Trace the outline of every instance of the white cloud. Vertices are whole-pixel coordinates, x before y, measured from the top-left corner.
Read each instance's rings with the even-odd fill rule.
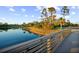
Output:
[[[54,8],[58,11],[60,11],[60,8],[56,6]]]
[[[1,18],[2,20],[6,20],[6,18]]]
[[[35,11],[39,11],[41,14],[43,7],[41,6],[36,6],[36,7]]]
[[[37,17],[36,21],[40,22],[42,20],[40,16],[38,17]]]
[[[37,9],[35,10],[41,10],[42,8],[42,6],[36,6]]]
[[[76,7],[79,9],[79,6]]]
[[[74,9],[77,7],[75,6],[70,7],[73,9]]]
[[[42,13],[42,10],[39,11]]]
[[[63,16],[61,14],[57,14],[56,19],[60,18],[61,17]]]
[[[71,17],[69,16],[64,16],[68,19]]]
[[[2,22],[5,22],[6,20],[6,18],[0,18],[1,23]]]
[[[72,15],[73,13],[73,15],[77,13],[73,12],[71,12]]]
[[[38,19],[42,18],[40,17],[39,15]]]
[[[28,17],[28,15],[25,15],[25,17]]]
[[[8,9],[12,12],[15,12],[15,9],[11,8]]]
[[[34,15],[30,16],[34,18]]]
[[[15,13],[14,15],[19,16],[20,14]]]
[[[23,8],[22,7],[21,11],[24,12],[27,10]]]

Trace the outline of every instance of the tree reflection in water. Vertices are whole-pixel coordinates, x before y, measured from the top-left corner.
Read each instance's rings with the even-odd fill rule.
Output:
[[[6,32],[10,29],[8,28],[0,28],[0,32],[6,31]]]

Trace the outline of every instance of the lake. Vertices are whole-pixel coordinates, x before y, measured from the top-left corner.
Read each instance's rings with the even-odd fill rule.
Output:
[[[0,30],[0,49],[3,48],[7,47],[21,43],[27,41],[40,37],[40,36],[37,35],[24,30],[20,29],[9,29],[7,30],[3,31],[5,30]]]

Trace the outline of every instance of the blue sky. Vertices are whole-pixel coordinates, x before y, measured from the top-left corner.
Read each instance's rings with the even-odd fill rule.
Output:
[[[23,22],[27,23],[35,21],[41,21],[40,17],[41,19],[40,15],[41,17],[41,14],[42,6],[0,6],[0,22],[6,23],[4,22],[6,22],[10,24],[12,23],[13,24],[22,24]],[[67,17],[66,15],[66,19],[67,19],[74,23],[78,23],[79,21],[79,6],[68,6],[69,10],[70,8],[70,13]],[[61,10],[62,6],[51,6],[54,7],[56,9],[56,13],[57,17],[58,18],[62,16],[61,14]],[[49,7],[44,7],[47,8]]]

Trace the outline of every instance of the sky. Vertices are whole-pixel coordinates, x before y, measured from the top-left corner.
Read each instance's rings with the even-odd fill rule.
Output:
[[[26,23],[37,21],[41,21],[41,11],[44,7],[47,8],[49,7],[47,6],[0,6],[0,22],[4,23],[8,22],[6,23],[13,24],[21,24],[25,22]],[[79,6],[69,6],[67,7],[71,10],[70,11],[69,15],[66,16],[66,20],[67,19],[74,23],[79,23]],[[57,18],[62,17],[61,12],[61,10],[63,6],[50,6],[53,7],[57,10],[56,11]]]

